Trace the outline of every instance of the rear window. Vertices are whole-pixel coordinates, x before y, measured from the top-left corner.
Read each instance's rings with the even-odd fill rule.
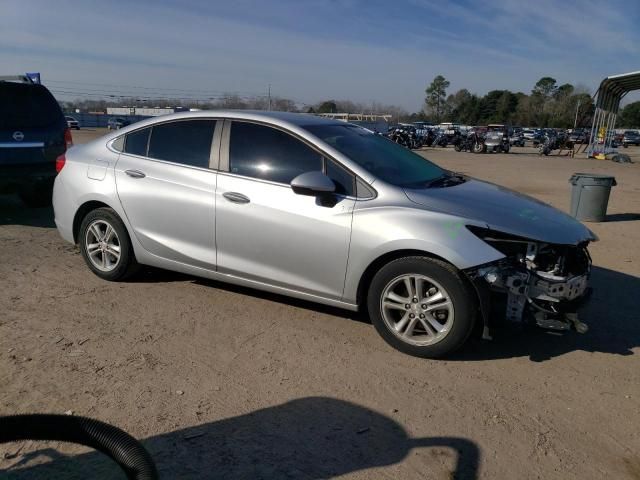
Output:
[[[56,100],[44,86],[6,82],[0,82],[0,129],[7,129],[42,128],[64,122],[62,112]]]
[[[128,134],[126,136],[124,148],[124,152],[127,153],[142,156],[147,156],[147,151],[148,143],[151,127],[141,129]]]
[[[208,168],[212,143],[216,120],[181,120],[155,125],[153,126],[147,154],[148,157],[201,168]]]

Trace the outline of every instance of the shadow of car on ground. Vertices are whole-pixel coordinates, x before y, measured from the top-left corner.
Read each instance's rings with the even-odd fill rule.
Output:
[[[324,479],[372,468],[389,466],[400,463],[414,450],[435,447],[440,448],[439,456],[429,457],[426,462],[439,462],[433,468],[442,471],[442,459],[451,468],[446,477],[461,480],[477,479],[480,460],[480,449],[474,442],[462,437],[439,437],[411,438],[400,424],[386,416],[356,404],[325,397],[306,397],[234,417],[147,438],[142,442],[156,462],[160,478],[200,479],[207,478],[234,479]],[[8,479],[40,479],[123,478],[117,466],[100,453],[94,452],[72,456],[61,455],[57,450],[49,448],[25,455],[6,474]],[[35,458],[49,457],[45,464],[29,465]]]

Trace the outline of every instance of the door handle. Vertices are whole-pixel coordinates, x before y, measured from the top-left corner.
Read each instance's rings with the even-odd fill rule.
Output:
[[[129,176],[133,178],[143,178],[146,176],[145,173],[142,172],[138,170],[126,170],[125,173]]]
[[[250,202],[250,199],[246,196],[240,193],[236,192],[225,192],[222,196],[231,202],[236,203],[245,204]]]

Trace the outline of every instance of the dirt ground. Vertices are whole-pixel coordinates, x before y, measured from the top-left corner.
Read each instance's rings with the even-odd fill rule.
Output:
[[[574,172],[611,173],[618,179],[610,200],[608,222],[588,225],[601,239],[592,246],[594,296],[581,315],[590,326],[588,334],[554,334],[512,326],[496,332],[492,343],[476,339],[452,359],[433,361],[411,358],[388,347],[364,319],[351,313],[247,289],[151,269],[127,283],[108,283],[91,274],[75,247],[63,242],[54,228],[51,209],[27,209],[13,196],[0,197],[0,414],[42,412],[83,414],[117,425],[143,441],[155,459],[162,478],[222,478],[475,479],[640,479],[640,155],[634,150],[635,165],[553,156],[541,158],[525,147],[507,155],[457,154],[450,149],[424,149],[424,155],[446,167],[507,186],[568,210],[570,194],[568,179]],[[0,478],[120,478],[113,466],[100,455],[70,444],[25,442],[0,445]],[[102,132],[80,131],[73,138],[80,143]]]

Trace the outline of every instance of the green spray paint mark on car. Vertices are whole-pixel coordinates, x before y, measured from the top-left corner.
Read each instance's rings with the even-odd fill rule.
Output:
[[[446,224],[447,234],[452,238],[457,238],[459,234],[461,229],[464,225],[464,223],[462,222],[449,222]]]

